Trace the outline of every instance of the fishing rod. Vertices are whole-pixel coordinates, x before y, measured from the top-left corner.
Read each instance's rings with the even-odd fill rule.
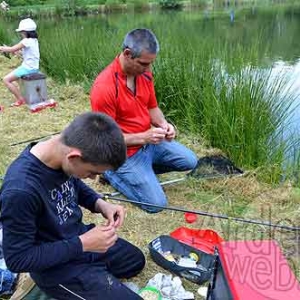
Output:
[[[46,135],[35,138],[30,139],[14,143],[9,145],[9,146],[13,146],[20,145],[26,143],[37,141],[42,139],[45,138],[61,133],[60,132],[59,130],[58,132],[56,132]],[[0,174],[0,181],[3,181],[4,180],[4,176],[1,176]]]
[[[213,217],[214,218],[225,219],[231,221],[241,222],[272,227],[286,230],[295,231],[300,231],[300,227],[296,227],[290,226],[271,223],[271,222],[248,219],[234,217],[230,217],[226,215],[213,213],[210,213],[197,210],[191,210],[178,207],[170,206],[163,206],[136,201],[112,196],[109,194],[104,194],[103,198],[106,199],[117,200],[115,201],[125,202],[133,204],[136,204],[140,206],[143,205],[162,209],[163,210],[168,210],[187,213],[191,213],[203,216]]]
[[[22,144],[31,142],[41,140],[41,139],[49,137],[60,133],[60,131],[59,131],[57,132],[56,132],[46,135],[35,138],[30,139],[14,143],[9,145],[9,146],[13,146],[20,145]]]
[[[36,141],[52,136],[60,133],[60,131],[56,132],[46,135],[35,138],[30,138],[32,139],[25,140],[18,142],[10,144],[9,146],[13,146],[20,145],[26,143],[28,143]],[[0,181],[3,181],[4,180],[4,176],[1,176],[0,174]]]

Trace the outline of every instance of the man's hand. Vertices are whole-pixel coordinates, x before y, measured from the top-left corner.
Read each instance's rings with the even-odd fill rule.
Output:
[[[175,129],[173,125],[169,123],[168,122],[164,128],[166,130],[166,134],[165,138],[170,141],[171,140],[175,138],[176,134],[176,133]]]
[[[82,244],[83,250],[85,252],[98,252],[103,253],[107,251],[108,249],[114,245],[118,238],[115,227],[111,225],[107,226],[102,226],[98,225],[85,233],[79,236],[80,239]]]
[[[124,134],[125,140],[127,146],[136,145],[157,144],[161,143],[164,140],[170,141],[175,138],[176,134],[175,130],[173,125],[165,121],[164,123],[155,125],[151,128],[146,131],[140,133],[128,134]]]
[[[152,109],[149,109],[149,111],[151,119],[151,124],[156,127],[156,129],[160,128],[164,130],[165,132],[164,139],[168,140],[169,141],[175,138],[176,133],[173,125],[167,122],[162,112],[159,107],[156,107]],[[154,143],[156,144],[162,141],[162,138],[160,141]]]
[[[157,127],[153,127],[145,132],[146,138],[145,136],[146,143],[151,144],[158,144],[164,140],[166,136],[167,132],[167,130],[162,128]]]
[[[102,199],[98,199],[96,202],[95,210],[100,213],[108,220],[107,225],[108,226],[112,226],[116,229],[117,229],[122,226],[123,223],[125,218],[125,209],[122,205],[117,205],[107,202]]]

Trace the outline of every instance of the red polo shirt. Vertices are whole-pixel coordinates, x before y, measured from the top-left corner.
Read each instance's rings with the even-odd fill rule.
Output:
[[[151,126],[149,110],[150,109],[157,107],[157,103],[152,76],[152,74],[148,72],[142,74],[136,77],[136,90],[134,94],[127,86],[127,76],[123,73],[118,56],[114,61],[101,72],[96,79],[92,87],[90,96],[92,111],[96,111],[105,113],[111,116],[119,125],[123,133],[139,133],[148,130]],[[142,145],[127,146],[127,153],[128,157],[137,152]]]

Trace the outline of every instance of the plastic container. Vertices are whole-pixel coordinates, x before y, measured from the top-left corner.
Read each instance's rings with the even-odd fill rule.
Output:
[[[145,286],[147,287],[141,289],[138,293],[144,300],[162,300],[162,297],[160,291],[154,287],[149,286]]]

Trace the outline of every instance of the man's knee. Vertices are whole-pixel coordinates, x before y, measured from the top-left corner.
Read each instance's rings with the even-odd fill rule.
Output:
[[[160,208],[149,206],[141,205],[141,209],[145,210],[147,213],[157,213],[161,212],[164,208]]]
[[[166,206],[167,208],[168,203],[167,199],[165,195],[161,196],[161,197],[154,199],[154,197],[150,197],[149,199],[142,199],[141,202],[146,203],[149,205],[145,205],[141,204],[141,208],[147,212],[150,213],[157,213],[165,209]],[[153,205],[155,206],[152,206]]]
[[[197,166],[198,160],[198,159],[195,153],[193,152],[187,157],[186,164],[187,170],[191,170],[195,168]]]
[[[160,155],[159,160],[156,164],[161,165],[166,169],[166,172],[175,171],[187,171],[192,169],[196,167],[198,159],[196,154],[190,149],[184,145],[175,141],[170,142],[164,142],[159,145],[160,149]],[[166,157],[161,158],[163,153],[167,153]],[[163,173],[163,169],[162,171],[159,173]]]
[[[145,188],[138,191],[136,191],[136,200],[142,203],[146,203],[140,206],[142,209],[149,213],[156,213],[161,211],[168,205],[168,201],[166,195],[163,190],[159,182],[155,181],[156,182],[148,182],[145,186]]]

